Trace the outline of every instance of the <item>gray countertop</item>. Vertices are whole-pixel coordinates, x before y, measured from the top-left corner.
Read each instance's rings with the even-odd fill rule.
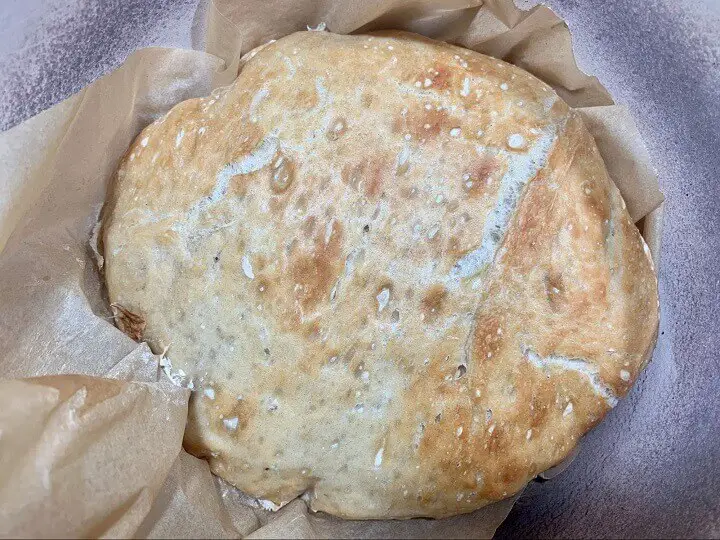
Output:
[[[498,537],[720,537],[720,222],[720,0],[618,0],[612,1],[552,0],[547,3],[570,24],[580,67],[600,78],[617,102],[630,106],[659,175],[666,202],[660,267],[661,321],[659,341],[653,360],[630,394],[584,442],[581,453],[566,472],[550,481],[531,484],[498,532]],[[151,45],[198,47],[197,0],[126,0],[122,2],[87,2],[80,0],[4,0],[0,5],[0,128],[6,129],[52,105],[119,65],[133,49]]]

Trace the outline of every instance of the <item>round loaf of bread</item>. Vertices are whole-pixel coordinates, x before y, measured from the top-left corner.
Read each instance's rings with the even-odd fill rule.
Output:
[[[108,292],[120,328],[168,357],[173,376],[194,387],[185,442],[189,452],[208,458],[212,471],[248,493],[278,506],[304,493],[310,508],[349,518],[441,517],[466,512],[514,494],[537,474],[564,459],[579,439],[625,395],[652,351],[658,320],[657,284],[648,251],[581,120],[547,85],[517,67],[461,48],[400,32],[349,36],[314,31],[296,33],[261,48],[245,60],[237,81],[207,98],[184,101],[140,134],[120,164],[112,196],[105,210],[102,236]]]

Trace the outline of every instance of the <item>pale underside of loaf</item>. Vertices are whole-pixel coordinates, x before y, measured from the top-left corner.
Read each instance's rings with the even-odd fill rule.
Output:
[[[517,492],[532,477],[563,459],[581,437],[628,391],[652,349],[658,318],[657,284],[647,250],[582,121],[547,85],[514,66],[453,46],[398,32],[345,37],[324,32],[299,32],[264,47],[246,61],[236,82],[207,98],[183,102],[141,133],[122,161],[103,227],[106,280],[120,327],[168,356],[176,375],[195,386],[186,436],[187,449],[208,459],[214,472],[252,495],[279,505],[305,492],[311,508],[350,518],[438,517],[467,512]]]

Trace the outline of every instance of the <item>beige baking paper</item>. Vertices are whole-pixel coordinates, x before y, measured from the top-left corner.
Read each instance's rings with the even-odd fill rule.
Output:
[[[253,500],[210,474],[207,463],[189,455],[180,447],[187,406],[187,391],[170,385],[159,367],[161,359],[117,330],[109,313],[90,238],[117,162],[140,129],[182,100],[208,94],[215,86],[233,81],[241,55],[266,41],[325,22],[330,31],[345,33],[400,28],[455,43],[516,63],[552,85],[564,99],[581,111],[635,220],[641,220],[653,257],[658,258],[662,197],[643,144],[626,109],[616,106],[598,80],[579,71],[574,61],[568,28],[544,6],[523,13],[506,0],[443,0],[343,2],[339,0],[218,0],[208,5],[207,52],[151,48],[136,52],[118,69],[57,106],[0,135],[0,339],[0,439],[0,536],[209,537],[404,537],[490,538],[512,507],[512,499],[451,519],[356,522],[308,512],[302,501],[294,501],[276,513],[266,512]]]
[[[166,382],[149,384],[139,379],[157,380],[157,363],[147,345],[141,345],[123,361],[123,370],[112,373],[117,379],[104,379],[79,375],[59,375],[0,381],[0,523],[0,537],[131,537],[146,518],[180,451],[189,391]]]

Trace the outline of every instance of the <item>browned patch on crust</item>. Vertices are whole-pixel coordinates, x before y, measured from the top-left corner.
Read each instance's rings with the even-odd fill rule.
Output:
[[[427,323],[433,323],[442,312],[445,298],[447,297],[447,291],[443,286],[438,284],[431,287],[425,295],[421,302],[421,311],[424,316],[423,320]]]
[[[143,317],[137,314],[133,313],[126,309],[118,303],[114,303],[109,307],[111,307],[115,321],[119,329],[125,333],[134,340],[138,342],[142,340],[146,324],[146,323]]]
[[[608,283],[606,274],[594,272],[586,284],[587,288],[567,288],[563,279],[562,274],[551,269],[544,277],[544,291],[551,310],[556,313],[564,312],[574,320],[583,320],[592,314],[602,310],[607,306],[607,289]],[[563,336],[557,332],[553,337],[560,341]],[[550,339],[550,343],[554,343],[556,339]]]
[[[368,164],[368,172],[364,186],[364,190],[367,197],[374,198],[379,194],[382,184],[382,177],[384,164],[381,160],[377,160]]]
[[[319,322],[316,320],[302,325],[302,333],[308,340],[313,341],[317,340],[320,336],[321,327]]]
[[[452,402],[452,396],[457,393],[459,388],[454,380],[448,381],[444,377],[454,374],[455,367],[444,361],[446,351],[445,344],[441,342],[436,346],[435,351],[429,351],[428,358],[430,361],[424,372],[417,373],[413,379],[408,389],[407,396],[437,395],[439,402],[445,399],[449,402]],[[425,403],[425,411],[427,415],[426,423],[432,423],[434,416],[432,412],[430,403]],[[388,350],[389,356],[403,357],[408,351],[398,349],[396,355],[393,350]],[[421,406],[418,410],[422,410]]]
[[[490,434],[488,429],[487,448],[490,453],[499,454],[506,450],[511,444],[511,436],[502,426],[497,423],[492,423],[491,426],[495,426]]]
[[[473,336],[473,357],[476,363],[493,362],[493,357],[501,347],[504,337],[500,328],[500,323],[498,319],[490,315],[482,314],[478,316]]]
[[[209,420],[215,433],[235,438],[242,437],[245,431],[251,426],[252,420],[258,416],[258,404],[254,396],[245,396],[241,399],[227,392],[221,387],[213,387],[215,391],[215,399],[211,400],[202,392],[195,392],[191,394],[188,410],[188,422],[183,443],[186,450],[199,457],[210,457],[211,449],[206,446],[202,433],[205,428],[204,423]],[[237,417],[237,429],[229,429],[222,420],[227,420],[231,422]]]
[[[415,72],[415,74],[407,80],[408,84],[415,85],[419,80],[422,89],[440,91],[448,89],[452,83],[452,70],[446,65],[436,61],[432,68],[427,68],[419,72]],[[428,79],[430,84],[425,84]]]
[[[342,228],[339,222],[333,220],[331,236],[326,244],[324,238],[324,231],[319,231],[316,235],[313,250],[309,253],[302,253],[295,259],[290,261],[290,273],[293,279],[291,283],[293,289],[292,294],[304,314],[315,310],[320,302],[329,298],[329,293],[336,279],[341,267],[340,260],[340,250],[342,238]]]
[[[432,87],[436,89],[443,90],[447,89],[451,85],[452,79],[452,74],[448,67],[442,64],[436,63],[431,77],[432,83]]]
[[[397,128],[392,130],[399,134],[410,133],[413,138],[420,139],[430,139],[435,138],[442,132],[448,133],[453,128],[458,126],[460,122],[451,117],[444,108],[438,111],[436,107],[431,107],[428,111],[421,103],[409,111],[406,118],[399,117]]]
[[[363,163],[358,163],[354,164],[345,164],[342,169],[341,174],[341,178],[344,183],[357,190],[362,180],[364,165]]]
[[[471,425],[469,411],[457,403],[454,407],[445,409],[440,417],[434,416],[425,420],[423,429],[418,425],[410,424],[416,430],[409,438],[421,435],[417,449],[417,462],[422,463],[433,463],[433,471],[428,476],[428,483],[433,486],[432,491],[437,494],[452,494],[453,500],[460,489],[475,489],[474,468],[472,462],[472,453],[467,451],[469,445],[474,445],[478,442],[469,434]],[[458,426],[463,426],[464,430],[461,436],[456,435]]]
[[[505,497],[509,486],[514,486],[518,484],[524,484],[528,470],[528,466],[517,460],[507,463],[500,476],[501,485],[492,491],[493,495],[497,498]],[[510,488],[512,492],[517,488]]]
[[[217,408],[217,415],[215,418],[215,425],[219,433],[225,432],[231,436],[236,436],[238,432],[245,430],[249,425],[253,417],[256,416],[257,404],[248,399],[244,399],[238,400],[236,396],[232,396],[225,393],[220,392],[218,398],[214,401]],[[238,418],[237,428],[234,430],[227,428],[223,420],[231,420]]]
[[[586,183],[581,187],[583,190],[583,195],[582,202],[587,214],[594,216],[596,220],[602,223],[610,218],[610,203],[607,192],[598,186],[591,183]]]
[[[467,173],[470,177],[468,181],[463,179],[463,189],[470,198],[478,198],[483,196],[487,191],[488,186],[487,181],[497,170],[499,165],[496,159],[492,156],[487,155],[480,158],[472,163]]]
[[[558,311],[563,301],[563,294],[564,288],[563,284],[562,273],[551,271],[546,274],[545,281],[545,292],[549,303],[553,311]]]
[[[365,195],[369,198],[376,198],[380,192],[383,185],[383,175],[385,167],[385,159],[376,159],[371,161],[363,162],[352,164],[346,164],[341,171],[341,180],[354,189],[358,190],[362,189]]]
[[[548,224],[548,211],[552,206],[553,202],[549,192],[544,185],[534,184],[531,181],[523,206],[518,215],[518,227],[517,232],[521,233],[516,236],[527,244],[529,240],[537,238]]]
[[[461,249],[460,245],[460,241],[457,236],[453,236],[448,239],[446,244],[445,251],[452,260],[457,260],[463,255],[465,251]]]
[[[530,265],[534,266],[544,260],[543,257],[552,238],[557,230],[556,223],[558,216],[555,210],[556,201],[555,195],[541,179],[535,177],[527,188],[527,192],[522,199],[514,222],[506,235],[506,251],[505,260],[512,266],[524,268]]]
[[[295,99],[292,105],[297,108],[312,109],[316,107],[318,103],[318,98],[317,94],[314,90],[310,91],[303,89],[297,92]]]
[[[394,118],[392,123],[391,130],[394,134],[402,134],[405,130],[405,119],[399,115]]]
[[[257,279],[257,289],[258,293],[267,297],[271,295],[273,290],[273,280],[269,279],[263,275],[258,275],[256,279]]]
[[[533,429],[547,425],[550,409],[544,399],[536,395],[532,397],[529,418],[530,419],[529,426]]]
[[[307,237],[312,237],[315,231],[317,219],[315,216],[310,216],[305,219],[301,228],[302,233]]]
[[[261,253],[258,253],[254,255],[252,263],[254,268],[258,270],[259,272],[263,271],[266,267],[268,261],[267,260],[266,256]]]

